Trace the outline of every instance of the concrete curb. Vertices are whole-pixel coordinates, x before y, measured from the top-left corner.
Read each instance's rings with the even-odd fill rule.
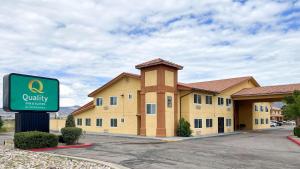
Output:
[[[46,148],[41,148],[29,149],[29,151],[38,152],[46,151],[50,151],[58,149],[63,149],[78,148],[86,148],[90,147],[94,145],[93,143],[85,143],[85,144],[69,145],[63,145],[54,147]]]
[[[72,156],[57,154],[42,152],[40,153],[47,154],[53,156],[61,157],[64,158],[68,158],[78,160],[85,161],[93,163],[95,163],[110,167],[114,169],[131,169],[120,165],[107,162],[93,159],[89,159],[80,157]]]
[[[287,140],[288,139],[293,142],[299,146],[300,146],[300,141],[295,139],[291,136],[287,136]]]

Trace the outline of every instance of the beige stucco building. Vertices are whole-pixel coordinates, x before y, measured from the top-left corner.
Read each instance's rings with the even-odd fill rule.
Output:
[[[261,90],[262,87],[258,84],[254,78],[250,76],[202,82],[188,83],[182,83],[178,82],[178,73],[183,67],[177,64],[161,59],[156,59],[135,66],[140,70],[140,74],[122,73],[104,85],[89,94],[93,100],[72,113],[76,121],[76,125],[87,132],[103,132],[134,135],[166,137],[176,135],[176,130],[180,118],[186,119],[191,125],[192,135],[203,135],[232,132],[238,129],[262,129],[269,128],[271,101],[282,98],[284,96],[273,94],[269,96],[262,93],[266,90]],[[53,120],[50,126],[52,130],[57,130],[62,127]],[[295,87],[300,89],[300,84]],[[249,89],[254,91],[249,93]]]

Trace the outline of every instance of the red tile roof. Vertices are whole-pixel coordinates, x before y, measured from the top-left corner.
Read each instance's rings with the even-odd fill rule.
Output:
[[[128,77],[137,78],[135,79],[140,79],[140,75],[130,73],[124,72],[122,73],[110,81],[99,88],[95,90],[88,95],[89,97],[93,97],[93,96],[101,91],[107,87],[111,85],[120,79],[126,76]]]
[[[73,112],[71,113],[74,115],[76,115],[88,110],[94,108],[95,106],[93,102],[94,101],[91,101],[89,102],[76,110]]]
[[[220,93],[225,90],[241,83],[245,81],[250,80],[256,85],[259,86],[259,85],[256,81],[252,76],[248,76],[246,77],[242,77],[226,79],[216,80],[200,82],[192,83],[181,83],[180,85],[187,87],[193,88],[201,90],[209,91],[217,93]]]
[[[300,90],[300,83],[296,84],[291,84],[283,85],[269,86],[259,87],[243,89],[240,91],[232,95],[235,97],[246,96],[250,96],[267,95],[284,94],[290,94],[294,92],[296,90]]]
[[[152,66],[161,65],[166,65],[172,67],[173,67],[180,70],[183,69],[183,66],[173,63],[169,61],[164,60],[160,58],[159,58],[157,59],[156,59],[146,62],[139,64],[135,66],[138,70],[139,69]]]

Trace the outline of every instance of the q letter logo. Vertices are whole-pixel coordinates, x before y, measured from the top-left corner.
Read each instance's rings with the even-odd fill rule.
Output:
[[[43,84],[40,80],[34,79],[35,80],[31,80],[28,84],[28,86],[29,90],[33,93],[43,93]],[[32,86],[34,85],[35,83],[37,87]]]

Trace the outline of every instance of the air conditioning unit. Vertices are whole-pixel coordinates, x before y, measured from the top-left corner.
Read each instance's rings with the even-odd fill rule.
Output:
[[[108,106],[104,106],[103,108],[104,110],[108,110],[110,108]]]
[[[197,109],[201,109],[201,106],[200,105],[196,105],[195,108]]]

